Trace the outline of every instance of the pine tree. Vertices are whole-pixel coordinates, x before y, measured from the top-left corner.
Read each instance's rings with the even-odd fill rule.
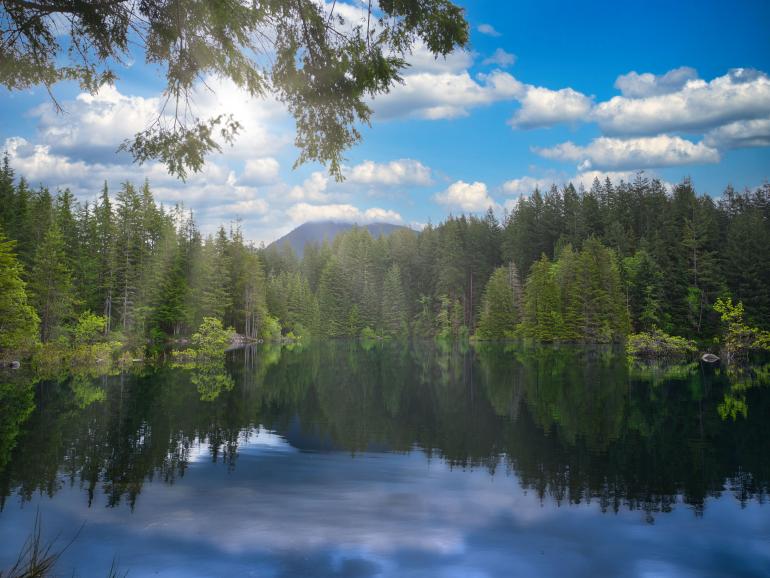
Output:
[[[112,328],[113,322],[113,302],[116,283],[116,246],[114,217],[106,180],[98,202],[94,208],[94,214],[95,244],[92,252],[96,262],[97,273],[96,288],[98,295],[98,300],[94,305],[94,311],[101,311],[106,319],[105,331],[109,332]]]
[[[396,265],[392,265],[388,270],[384,281],[382,297],[382,326],[385,333],[393,336],[406,334],[408,330],[407,326],[406,307],[406,302],[402,282],[400,268]]]
[[[38,333],[39,319],[34,309],[28,302],[25,283],[22,279],[22,267],[14,253],[15,242],[7,239],[0,227],[0,355],[4,352],[11,352],[29,349],[37,337]]]
[[[525,335],[541,342],[551,342],[560,340],[563,333],[563,321],[561,311],[561,301],[554,268],[547,256],[543,255],[540,260],[534,263],[525,285],[523,321],[523,330]]]
[[[0,169],[0,230],[9,231],[14,217],[14,209],[16,192],[14,186],[14,172],[10,164],[8,152],[6,151],[3,156],[2,166]]]
[[[64,239],[55,222],[51,224],[36,252],[31,270],[29,287],[31,296],[31,300],[37,311],[40,321],[40,335],[43,342],[49,341],[56,336],[61,326],[73,318],[74,294],[71,277],[71,272],[67,264]]]
[[[321,276],[318,298],[322,333],[330,337],[340,337],[346,335],[348,330],[349,311],[350,307],[347,287],[342,268],[334,256],[326,265]]]
[[[520,291],[518,277],[514,264],[510,262],[508,266],[499,267],[494,271],[485,288],[482,299],[477,335],[480,339],[491,340],[505,339],[512,336],[520,317],[519,312],[520,304],[519,299]]]

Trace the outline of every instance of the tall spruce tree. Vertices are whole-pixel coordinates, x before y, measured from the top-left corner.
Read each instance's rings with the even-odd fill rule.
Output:
[[[18,351],[28,350],[37,338],[39,326],[39,319],[33,307],[29,304],[26,289],[26,285],[22,278],[22,267],[14,252],[15,242],[7,239],[0,227],[0,356]]]
[[[40,336],[43,343],[56,337],[63,325],[74,318],[74,309],[75,301],[71,273],[67,263],[65,241],[55,221],[47,231],[35,254],[31,271],[29,287],[32,301],[40,319]]]

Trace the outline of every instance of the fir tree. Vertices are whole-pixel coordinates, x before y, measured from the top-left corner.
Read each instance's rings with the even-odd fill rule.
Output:
[[[15,242],[7,239],[0,227],[0,353],[29,349],[37,337],[38,333],[39,319],[34,309],[28,302],[26,290],[26,285],[22,279],[22,267],[14,253]]]
[[[65,255],[65,245],[64,238],[54,222],[45,235],[35,254],[32,268],[30,274],[30,281],[29,285],[32,303],[36,308],[40,321],[40,339],[45,342],[55,337],[63,324],[73,319],[74,297],[71,275]]]

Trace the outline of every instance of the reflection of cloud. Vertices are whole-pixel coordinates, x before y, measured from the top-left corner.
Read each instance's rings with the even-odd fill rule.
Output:
[[[657,524],[647,524],[642,512],[626,510],[602,515],[597,501],[558,508],[551,498],[540,502],[535,492],[522,492],[517,476],[500,472],[492,478],[486,471],[453,469],[418,452],[407,454],[364,454],[354,458],[344,453],[285,452],[272,450],[287,443],[273,433],[261,432],[249,438],[262,447],[257,452],[241,451],[234,471],[206,460],[193,464],[174,485],[147,481],[135,509],[95,507],[86,511],[86,496],[77,485],[65,487],[51,499],[42,496],[38,501],[47,532],[76,528],[87,518],[86,528],[61,560],[63,573],[73,566],[82,575],[104,575],[114,556],[130,575],[191,576],[231,575],[290,576],[301,575],[324,576],[358,575],[405,576],[643,576],[658,570],[672,576],[717,575],[760,575],[770,562],[764,538],[770,531],[770,521],[762,505],[751,502],[743,509],[733,498],[709,499],[705,517],[696,516],[685,506],[657,516]],[[0,527],[0,564],[21,544],[18,528],[31,527],[37,504],[22,509],[8,503]]]

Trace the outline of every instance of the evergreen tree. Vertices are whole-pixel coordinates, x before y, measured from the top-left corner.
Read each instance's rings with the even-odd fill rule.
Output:
[[[346,335],[348,331],[350,304],[348,297],[348,290],[342,268],[337,259],[333,257],[326,265],[321,276],[318,296],[322,333],[330,337],[340,337]]]
[[[383,286],[382,303],[382,326],[385,333],[394,336],[408,333],[406,311],[406,301],[402,283],[400,268],[394,264],[388,269]]]
[[[518,277],[514,263],[508,264],[510,265],[497,268],[489,279],[483,294],[477,336],[482,339],[491,340],[511,338],[519,320],[519,310],[520,304],[518,300],[520,292]]]
[[[71,277],[71,272],[66,262],[64,238],[54,222],[45,235],[35,254],[31,271],[29,287],[31,296],[31,301],[37,311],[40,321],[40,337],[43,342],[49,341],[57,335],[63,324],[74,318],[74,294]]]
[[[524,334],[538,341],[545,342],[557,341],[562,337],[563,327],[563,321],[561,313],[561,301],[554,268],[547,256],[543,255],[540,260],[534,263],[525,285],[523,324]]]
[[[25,283],[22,279],[22,267],[14,253],[15,242],[7,239],[0,227],[0,356],[4,352],[10,352],[29,349],[37,337],[38,333],[39,319],[34,309],[28,302]]]

